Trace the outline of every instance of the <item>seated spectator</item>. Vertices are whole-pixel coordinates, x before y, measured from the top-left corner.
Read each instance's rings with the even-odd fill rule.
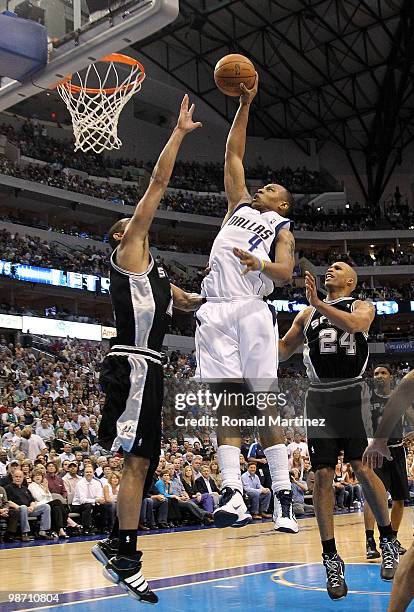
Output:
[[[345,473],[345,477],[344,481],[345,487],[348,487],[349,494],[349,498],[346,505],[350,508],[352,505],[357,509],[361,508],[363,500],[362,492],[362,488],[352,468],[351,464],[347,464],[347,469]]]
[[[60,460],[62,464],[66,460],[70,462],[75,460],[75,456],[73,452],[72,453],[72,448],[70,444],[69,443],[65,443],[63,447],[63,452],[58,455]]]
[[[213,499],[214,507],[218,507],[219,499],[220,495],[219,490],[214,480],[211,478],[210,467],[206,465],[202,465],[200,471],[200,477],[195,480],[195,486],[196,490],[202,494],[209,494]]]
[[[72,505],[73,509],[81,514],[81,523],[83,527],[83,534],[89,535],[93,532],[94,518],[96,522],[99,512],[105,504],[105,500],[101,483],[94,477],[94,471],[92,466],[86,466],[84,477],[80,479],[76,486]]]
[[[33,465],[32,461],[26,459],[22,462],[21,467],[21,469],[24,475],[24,480],[23,484],[28,487],[31,482],[32,482],[32,475]]]
[[[189,497],[186,493],[183,485],[180,479],[177,478],[171,483],[171,469],[167,469],[162,472],[161,477],[155,484],[156,491],[165,496],[172,504],[172,506],[176,506],[180,512],[181,511],[187,510],[199,520],[206,520],[206,522],[212,522],[212,515],[198,507],[195,503],[191,501]],[[181,512],[180,514],[180,521],[181,519]]]
[[[259,478],[256,473],[256,463],[250,463],[247,471],[242,476],[243,491],[249,497],[249,507],[253,520],[259,520],[263,518],[271,518],[272,515],[268,514],[267,511],[269,507],[271,499],[271,489],[262,486]]]
[[[345,509],[345,501],[348,496],[345,486],[344,481],[344,475],[342,469],[342,464],[340,461],[335,468],[333,484],[335,497],[335,510],[341,510]]]
[[[81,443],[83,439],[87,440],[90,446],[94,444],[95,440],[95,436],[92,433],[89,426],[89,419],[86,421],[81,422],[81,426],[80,429],[76,432],[76,436],[78,439]]]
[[[18,470],[20,470],[20,464],[18,460],[12,459],[14,460],[11,460],[7,467],[7,475],[0,479],[0,486],[5,487],[13,482],[13,477],[14,473]]]
[[[90,453],[90,443],[88,439],[84,438],[82,438],[79,444],[83,457],[89,457]]]
[[[107,465],[109,468],[107,457],[103,456],[97,458],[97,467],[95,471],[95,477],[99,479],[100,481],[104,476],[104,469]]]
[[[194,455],[193,459],[191,464],[194,472],[194,478],[197,479],[201,476],[200,470],[201,466],[203,462],[203,459],[201,455]]]
[[[181,524],[181,514],[176,496],[172,496],[170,478],[171,480],[170,471],[168,468],[163,469],[159,469],[162,462],[160,457],[160,464],[157,471],[159,477],[154,484],[153,489],[154,492],[163,496],[163,498],[167,499],[168,505],[168,523],[172,526]]]
[[[51,523],[51,514],[49,505],[45,504],[36,505],[35,500],[27,487],[23,485],[24,476],[22,470],[15,470],[13,477],[13,483],[6,486],[5,488],[8,499],[9,507],[14,510],[18,511],[22,534],[21,541],[26,543],[32,539],[29,535],[30,531],[28,516],[40,517],[40,522],[39,539],[49,540],[53,538],[47,533],[50,529]],[[16,531],[12,532],[9,525],[8,530],[9,536],[14,537]]]
[[[63,499],[60,501],[64,501],[67,499],[67,495],[65,486],[62,477],[58,475],[56,466],[53,461],[48,461],[46,465],[46,478],[48,486],[50,493],[60,495]]]
[[[117,498],[119,489],[119,485],[120,479],[118,474],[112,472],[108,477],[107,484],[104,484],[103,489],[104,496],[106,504],[105,505],[105,530],[109,532],[112,530],[113,524],[116,516]]]
[[[202,492],[196,487],[195,482],[193,470],[191,466],[187,465],[182,469],[181,480],[185,491],[191,500],[198,505],[208,512],[212,513],[214,509],[214,497],[210,493],[206,492]],[[201,479],[197,479],[198,481]]]
[[[295,448],[292,453],[289,459],[288,460],[288,464],[289,470],[296,469],[299,471],[301,481],[303,479],[304,465],[303,459],[302,457],[300,448]]]
[[[45,443],[53,440],[55,436],[55,431],[52,425],[48,421],[44,416],[40,421],[36,428],[35,432]]]
[[[302,516],[307,513],[312,513],[314,510],[313,506],[305,503],[304,496],[307,490],[307,485],[305,481],[301,480],[300,473],[298,469],[294,468],[295,469],[290,470],[290,476],[292,491],[293,509],[293,513],[297,516]]]
[[[219,492],[221,490],[222,486],[222,479],[218,462],[216,460],[212,460],[210,463],[210,476],[214,481]]]
[[[47,481],[42,472],[37,470],[33,475],[33,480],[28,488],[36,502],[36,505],[49,504],[51,511],[51,523],[52,531],[60,538],[68,538],[64,528],[67,524],[68,510],[64,505],[60,499],[53,499],[52,495],[49,490]]]
[[[67,497],[68,505],[70,506],[72,505],[77,483],[81,480],[81,477],[77,475],[78,467],[77,462],[73,462],[69,464],[69,472],[63,478],[64,485],[67,493]],[[82,529],[82,526],[78,524],[69,517],[68,520],[68,524],[69,526],[78,530]]]
[[[244,454],[241,453],[240,456],[240,468],[241,474],[245,474],[243,473],[247,472],[248,467],[248,463],[244,455]]]
[[[139,529],[144,530],[154,529],[158,527],[162,529],[169,529],[168,520],[168,499],[163,495],[157,492],[156,488],[152,487],[146,497],[144,497],[140,516]]]
[[[7,451],[4,449],[0,448],[0,478],[6,477],[7,473],[7,466],[6,468],[7,460]]]
[[[68,442],[67,437],[67,433],[64,428],[58,427],[60,428],[56,428],[55,435],[55,436],[52,442],[52,448],[57,454],[61,454],[63,451],[64,445]]]
[[[69,471],[69,465],[71,462],[67,460],[64,460],[62,463],[60,471],[58,473],[59,476],[63,479],[63,478]]]

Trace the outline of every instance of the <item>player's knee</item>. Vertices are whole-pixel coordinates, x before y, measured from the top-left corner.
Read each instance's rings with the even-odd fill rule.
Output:
[[[315,486],[322,488],[331,488],[333,480],[334,474],[334,468],[327,466],[321,466],[316,470],[315,475]]]
[[[150,462],[148,458],[141,457],[128,454],[125,456],[124,471],[134,476],[141,477],[146,475]]]
[[[368,466],[363,464],[361,460],[354,460],[350,461],[352,468],[358,478],[365,478],[370,477],[368,476],[372,474],[372,470]]]

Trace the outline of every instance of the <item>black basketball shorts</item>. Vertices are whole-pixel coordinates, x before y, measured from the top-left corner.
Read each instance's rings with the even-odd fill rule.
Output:
[[[361,459],[368,443],[364,420],[364,416],[367,412],[367,404],[369,397],[366,384],[361,381],[355,384],[333,387],[329,389],[311,385],[306,396],[306,410],[308,446],[312,468],[316,470],[322,467],[335,467],[338,461],[338,456],[343,450],[345,462]],[[313,421],[310,425],[309,421]]]
[[[102,365],[100,376],[100,382],[106,397],[102,412],[102,418],[98,433],[98,441],[105,448],[114,452],[122,450],[134,455],[155,460],[160,454],[161,432],[161,414],[163,402],[163,372],[160,354],[148,349],[135,349],[131,347],[125,347],[115,346],[105,358]]]
[[[389,448],[394,461],[389,461],[384,458],[382,467],[375,469],[375,471],[383,483],[385,487],[394,501],[402,500],[406,500],[410,499],[408,484],[408,479],[406,465],[406,459],[405,448],[402,446],[397,446]]]

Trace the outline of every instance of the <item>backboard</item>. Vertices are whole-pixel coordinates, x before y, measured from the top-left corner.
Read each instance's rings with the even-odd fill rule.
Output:
[[[179,12],[179,0],[107,0],[99,3],[93,0],[29,0],[0,0],[0,12],[7,10],[16,12],[20,17],[39,22],[47,27],[49,42],[49,61],[46,67],[22,83],[3,78],[0,83],[0,111],[5,110],[27,98],[53,86],[67,75],[83,68],[101,57],[124,49],[131,44],[151,35],[175,20]],[[93,9],[98,5],[109,7],[98,11]],[[94,10],[92,14],[89,9]]]

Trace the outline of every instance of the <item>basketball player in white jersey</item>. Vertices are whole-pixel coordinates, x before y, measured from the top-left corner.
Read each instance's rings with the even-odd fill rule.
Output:
[[[288,282],[291,278],[294,266],[294,240],[287,217],[293,204],[293,197],[283,186],[270,184],[258,190],[252,199],[247,189],[243,164],[250,106],[257,92],[258,76],[251,91],[241,84],[240,104],[227,139],[224,174],[225,188],[228,201],[228,212],[212,247],[209,262],[210,271],[202,283],[202,294],[207,300],[197,313],[196,345],[197,359],[197,379],[211,383],[220,383],[220,391],[241,391],[240,383],[247,383],[253,393],[275,390],[278,364],[276,314],[263,299],[274,290],[274,282]],[[252,520],[243,500],[239,460],[241,439],[240,427],[219,428],[218,460],[223,478],[221,506],[214,513],[215,523],[218,527],[243,526]],[[288,457],[282,430],[268,427],[260,430],[260,436],[272,478],[272,486],[275,497],[275,530],[297,533],[298,526],[292,511],[292,497],[288,466]],[[240,415],[239,408],[227,405],[220,412],[232,417]]]

